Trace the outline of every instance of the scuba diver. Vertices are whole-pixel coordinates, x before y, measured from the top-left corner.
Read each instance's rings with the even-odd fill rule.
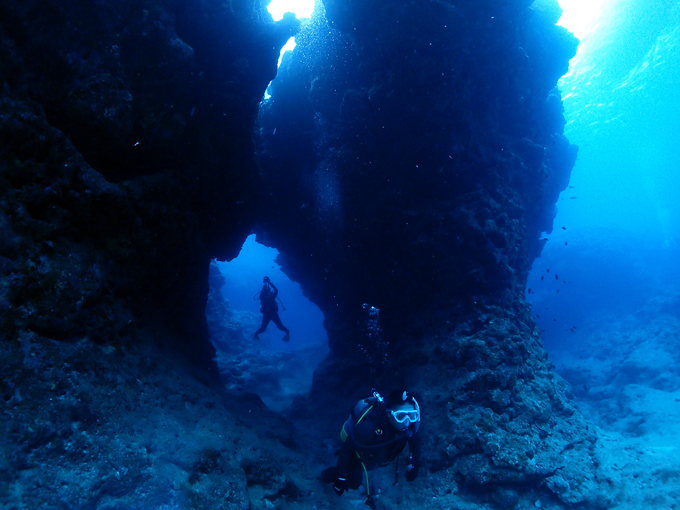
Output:
[[[404,479],[410,482],[416,479],[420,466],[420,437],[418,433],[420,426],[420,408],[414,396],[407,391],[395,390],[390,393],[386,402],[377,392],[358,403],[340,431],[343,444],[338,453],[337,465],[323,471],[321,477],[322,481],[333,484],[334,491],[340,497],[347,489],[358,489],[365,475],[367,497],[364,503],[372,509],[376,508],[375,500],[369,488],[368,472],[374,468],[388,465],[391,461],[395,461],[395,486],[399,480],[398,457],[408,443],[410,454]]]
[[[261,326],[254,334],[253,338],[259,341],[259,334],[263,333],[267,328],[270,321],[273,321],[280,330],[285,332],[285,336],[281,339],[285,342],[288,342],[290,332],[282,323],[278,313],[278,306],[276,302],[278,290],[266,275],[263,280],[264,285],[261,291],[254,296],[254,299],[257,299],[259,293],[260,305],[260,310],[263,315]]]

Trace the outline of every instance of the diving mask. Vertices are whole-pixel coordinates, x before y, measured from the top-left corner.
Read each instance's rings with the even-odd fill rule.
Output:
[[[387,409],[390,421],[393,426],[398,429],[404,429],[409,428],[410,424],[419,422],[420,418],[420,411],[419,406],[416,400],[412,398],[412,404],[415,409],[405,409],[399,408],[395,410],[391,409]]]
[[[401,424],[407,421],[407,419],[409,423],[414,423],[420,419],[420,414],[418,410],[399,410],[395,411],[390,409],[390,413],[392,417],[397,423]]]

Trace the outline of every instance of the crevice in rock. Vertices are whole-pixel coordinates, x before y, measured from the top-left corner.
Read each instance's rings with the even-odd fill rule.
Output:
[[[211,340],[216,349],[216,358],[221,380],[230,391],[256,393],[269,408],[278,412],[284,412],[295,398],[306,394],[310,389],[313,372],[328,353],[327,336],[323,326],[323,313],[304,296],[299,286],[283,273],[276,262],[277,251],[257,243],[253,234],[246,239],[238,258],[227,263],[213,262],[210,268],[210,288],[206,313]],[[259,293],[263,286],[264,275],[278,288],[277,313],[285,327],[291,331],[287,338],[271,321],[265,331],[254,339],[254,333],[260,328],[263,317],[260,306]]]

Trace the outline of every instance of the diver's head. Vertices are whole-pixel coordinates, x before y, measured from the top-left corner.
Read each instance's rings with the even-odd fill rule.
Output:
[[[420,419],[420,411],[419,406],[415,398],[406,391],[398,390],[390,393],[387,401],[386,408],[389,420],[393,427],[400,431],[408,429],[411,424],[416,424],[416,428]]]
[[[265,276],[263,279],[263,283],[267,284],[268,282],[269,284],[270,280],[268,276]]]

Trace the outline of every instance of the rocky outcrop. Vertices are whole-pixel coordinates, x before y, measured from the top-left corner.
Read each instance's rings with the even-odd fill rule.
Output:
[[[260,238],[280,249],[283,270],[302,285],[325,314],[332,354],[317,371],[310,397],[298,403],[299,415],[332,399],[341,404],[326,426],[315,423],[328,436],[359,393],[405,385],[421,394],[428,432],[429,476],[455,481],[459,493],[506,508],[531,496],[571,504],[601,505],[593,468],[594,433],[572,406],[568,388],[552,371],[523,295],[528,271],[541,246],[540,232],[551,231],[555,199],[567,184],[577,151],[563,136],[564,121],[557,82],[575,51],[576,39],[555,23],[560,12],[556,2],[412,2],[396,5],[378,1],[327,1],[324,16],[318,15],[300,32],[297,51],[283,63],[261,117],[261,158],[268,194],[266,216],[258,218]]]
[[[279,49],[297,28],[297,20],[288,18],[278,24],[267,22],[258,3],[241,2],[235,5],[194,2],[119,2],[92,7],[78,0],[47,7],[40,2],[7,2],[0,6],[4,92],[2,103],[2,203],[4,307],[3,323],[10,336],[25,328],[59,341],[84,334],[97,342],[115,342],[134,333],[137,319],[150,320],[175,332],[177,347],[208,370],[214,354],[204,320],[209,258],[235,257],[252,224],[257,178],[252,132],[259,101],[269,81],[275,76]]]
[[[275,74],[279,50],[298,25],[291,17],[275,25],[257,2],[181,2],[163,1],[83,2],[78,0],[53,3],[9,0],[0,4],[0,330],[1,413],[0,506],[10,508],[217,507],[242,508],[248,505],[248,489],[253,486],[275,500],[290,480],[282,475],[271,483],[251,482],[240,463],[252,464],[253,443],[260,442],[273,467],[278,461],[265,440],[237,435],[259,428],[236,419],[241,412],[269,416],[274,444],[290,436],[290,429],[273,417],[257,398],[240,404],[221,392],[214,348],[209,340],[205,314],[210,258],[233,258],[253,225],[258,176],[252,132],[261,96]]]
[[[256,126],[260,97],[275,74],[278,50],[299,25],[289,16],[273,24],[256,0],[225,2],[150,0],[88,3],[77,0],[54,3],[7,0],[0,5],[1,98],[0,103],[0,324],[2,331],[3,456],[0,460],[0,488],[10,506],[22,501],[46,507],[109,508],[152,506],[259,508],[323,502],[328,496],[314,479],[317,469],[333,460],[333,438],[352,403],[374,385],[382,389],[405,383],[422,395],[427,451],[422,478],[440,482],[446,506],[536,504],[599,506],[592,466],[593,433],[569,403],[568,389],[552,374],[522,295],[531,260],[540,249],[539,232],[550,229],[555,199],[566,184],[576,151],[564,137],[560,95],[553,89],[575,48],[575,39],[555,25],[558,8],[553,1],[411,2],[396,6],[375,0],[329,1],[298,36],[298,50],[285,64]],[[278,247],[285,271],[325,313],[332,353],[317,370],[311,394],[295,403],[295,424],[267,410],[256,394],[232,395],[222,389],[205,318],[210,258],[231,259],[254,225],[260,240]],[[386,500],[400,501],[397,489],[385,489]],[[253,130],[257,127],[260,141],[257,166]]]
[[[557,195],[565,186],[577,152],[562,135],[564,123],[559,93],[554,88],[575,49],[576,40],[562,28],[554,26],[555,14],[506,1],[459,8],[445,2],[412,3],[398,8],[379,2],[328,2],[328,26],[321,15],[298,36],[299,51],[283,64],[279,79],[272,84],[272,98],[263,113],[261,159],[271,192],[266,202],[270,216],[260,219],[262,238],[280,247],[287,272],[300,281],[326,314],[331,330],[351,332],[364,302],[381,309],[384,327],[403,330],[414,325],[426,310],[460,316],[475,308],[475,299],[511,300],[522,291],[532,256],[538,252],[540,231],[550,230]],[[332,348],[341,350],[344,343],[331,339]]]

